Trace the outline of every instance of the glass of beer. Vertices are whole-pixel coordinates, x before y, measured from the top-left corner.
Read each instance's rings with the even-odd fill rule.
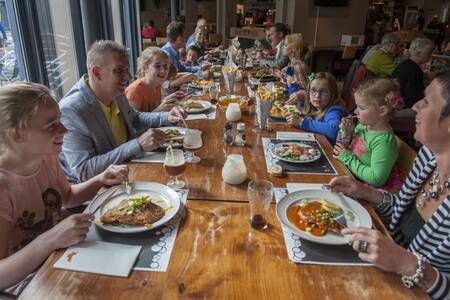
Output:
[[[164,168],[166,172],[170,178],[167,184],[170,187],[176,189],[182,188],[185,186],[185,182],[182,180],[178,180],[178,176],[182,175],[185,172],[186,166],[183,150],[179,149],[173,149],[169,147],[166,152],[165,157],[164,164]]]

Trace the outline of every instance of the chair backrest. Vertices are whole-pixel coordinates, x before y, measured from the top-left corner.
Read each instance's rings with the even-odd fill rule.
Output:
[[[158,37],[157,36],[156,41],[157,46],[162,46],[168,42],[168,41],[167,37]]]
[[[396,163],[399,168],[407,174],[408,174],[412,167],[412,166],[417,154],[416,151],[407,144],[400,138],[397,136],[395,136],[397,144],[398,154],[397,162]]]
[[[341,90],[341,97],[342,99],[346,99],[348,97],[348,93],[350,93],[351,92],[350,87],[353,80],[353,78],[357,69],[358,69],[361,63],[360,60],[356,59],[354,60],[353,60],[352,64],[349,70],[345,76],[343,80],[343,82]]]
[[[349,91],[344,99],[346,108],[348,112],[349,112],[353,111],[356,107],[354,96],[354,92],[357,88],[366,78],[368,74],[368,70],[364,64],[360,64],[356,71],[354,75],[350,86]]]
[[[342,59],[354,59],[356,55],[357,50],[361,48],[359,45],[347,45],[349,46],[345,46],[342,53]]]

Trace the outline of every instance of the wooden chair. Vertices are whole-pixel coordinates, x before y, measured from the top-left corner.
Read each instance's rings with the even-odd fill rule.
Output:
[[[151,39],[145,38],[142,39],[143,43],[143,49],[148,48],[146,47],[150,47],[157,46],[156,42],[153,42]]]
[[[408,174],[412,167],[412,166],[417,154],[416,151],[407,144],[400,138],[397,136],[395,136],[396,138],[398,152],[398,156],[397,161],[396,163],[399,168],[407,174]]]
[[[157,37],[156,40],[156,45],[158,46],[162,46],[168,42],[168,41],[167,37]]]

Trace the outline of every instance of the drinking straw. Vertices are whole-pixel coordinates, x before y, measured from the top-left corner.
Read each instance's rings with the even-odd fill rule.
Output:
[[[167,149],[170,151],[172,159],[172,163],[176,161],[175,160],[172,146],[170,145],[168,145]]]
[[[183,123],[187,130],[188,133],[190,131],[189,127],[188,127],[186,122],[185,121],[185,120],[181,114],[179,114],[179,116],[181,119]]]

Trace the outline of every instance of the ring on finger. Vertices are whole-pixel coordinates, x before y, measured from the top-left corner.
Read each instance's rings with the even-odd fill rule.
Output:
[[[363,241],[359,240],[358,243],[357,251],[361,253],[366,253],[368,252],[368,248],[370,244],[369,242],[365,241]]]

